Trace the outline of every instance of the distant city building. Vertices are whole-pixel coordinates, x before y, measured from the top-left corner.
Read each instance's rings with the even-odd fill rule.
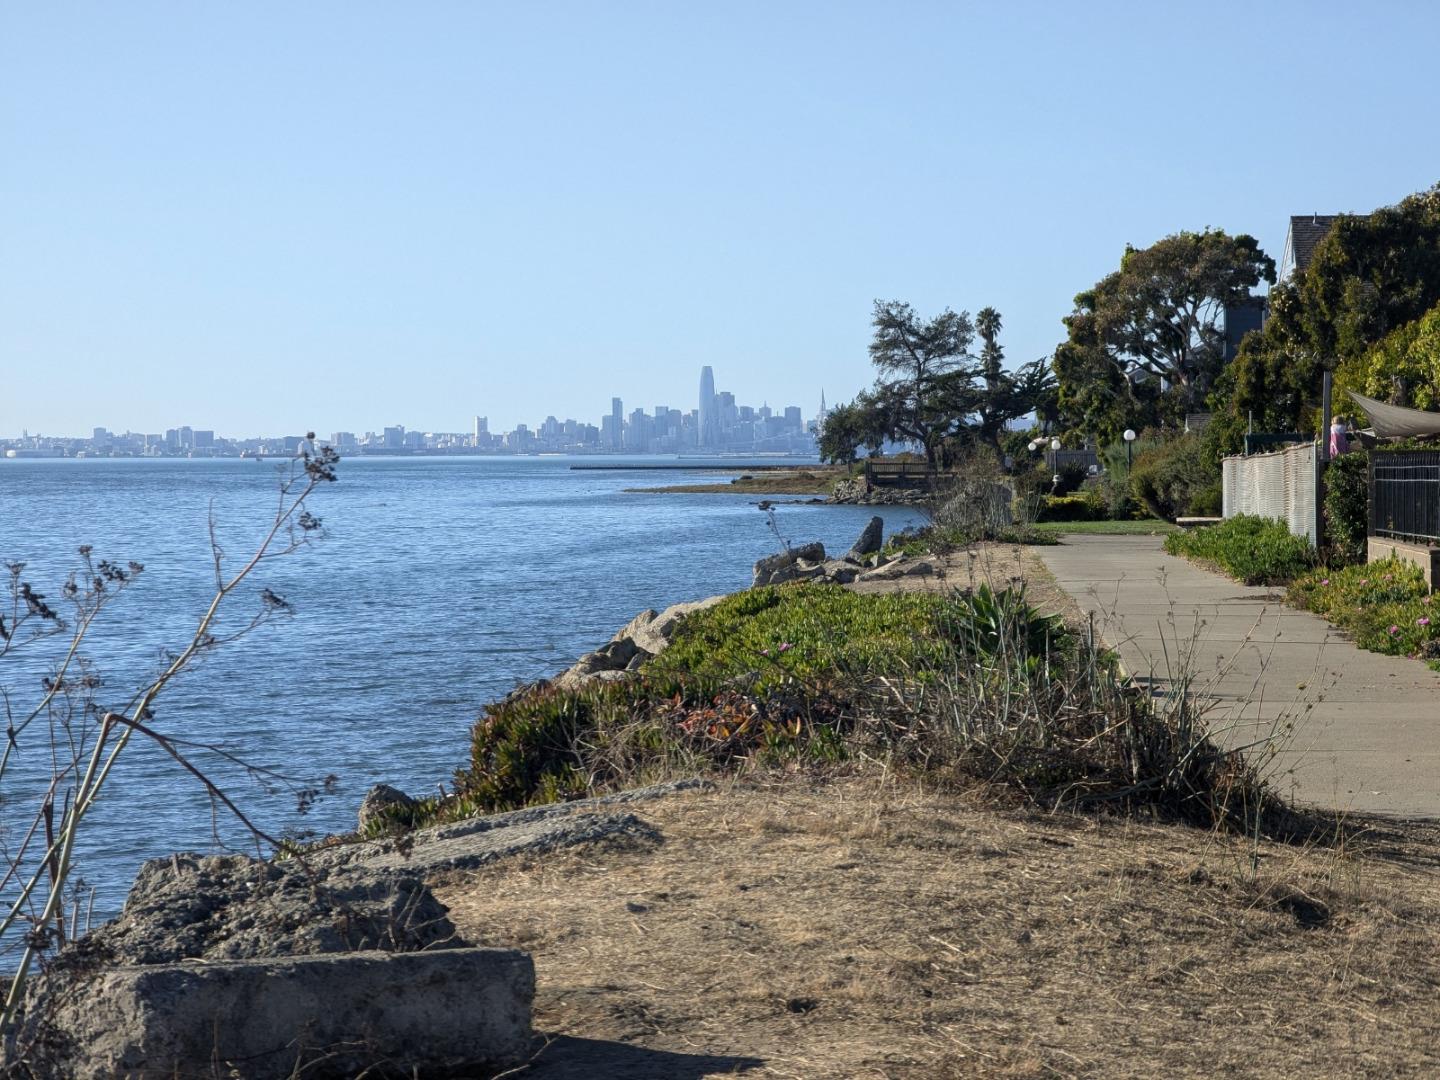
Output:
[[[734,392],[715,392],[713,368],[702,368],[699,407],[685,411],[657,403],[649,416],[641,407],[625,415],[621,397],[615,397],[598,425],[549,414],[534,428],[522,423],[506,434],[490,433],[486,417],[474,415],[469,432],[410,431],[401,425],[384,427],[380,432],[333,431],[328,444],[345,454],[452,454],[505,451],[520,453],[598,453],[609,452],[681,454],[699,449],[707,453],[803,455],[815,454],[815,432],[826,411],[823,391],[817,420],[806,426],[799,406],[787,405],[777,414],[766,404],[758,408],[739,402]],[[186,425],[168,429],[162,434],[118,433],[96,426],[87,437],[57,437],[23,434],[20,439],[0,439],[0,456],[221,456],[293,454],[306,441],[302,436],[228,438]]]
[[[699,417],[699,427],[697,445],[702,448],[712,447],[718,443],[718,418],[716,410],[716,396],[713,369],[708,365],[702,367],[700,380],[698,409]]]
[[[611,437],[607,444],[611,449],[618,450],[622,448],[624,428],[623,407],[622,398],[614,397],[611,404]]]

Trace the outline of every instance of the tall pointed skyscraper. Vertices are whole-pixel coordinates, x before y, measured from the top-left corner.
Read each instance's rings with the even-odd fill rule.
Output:
[[[697,443],[699,447],[706,448],[718,445],[719,439],[715,386],[712,368],[708,365],[702,367],[700,382],[698,409],[699,429],[697,435]]]

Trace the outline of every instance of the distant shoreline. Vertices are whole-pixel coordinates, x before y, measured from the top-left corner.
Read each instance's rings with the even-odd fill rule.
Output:
[[[818,467],[770,471],[760,475],[758,470],[747,470],[729,483],[696,483],[625,489],[629,493],[664,494],[722,494],[831,496],[836,481],[848,475],[847,470],[837,467]]]

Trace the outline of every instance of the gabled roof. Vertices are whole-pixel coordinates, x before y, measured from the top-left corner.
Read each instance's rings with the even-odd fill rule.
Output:
[[[1282,257],[1281,277],[1302,272],[1309,266],[1315,248],[1330,230],[1339,215],[1292,215],[1287,235],[1285,251]]]

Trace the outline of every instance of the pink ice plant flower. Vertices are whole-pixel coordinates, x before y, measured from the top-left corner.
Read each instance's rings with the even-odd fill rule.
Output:
[[[1321,586],[1330,586],[1330,578],[1323,578],[1320,583]]]
[[[787,642],[782,642],[778,647],[778,652],[782,653],[794,648],[793,643]]]
[[[1400,629],[1398,625],[1392,624],[1388,629],[1388,633],[1393,636],[1399,633]]]
[[[1423,627],[1430,625],[1431,620],[1427,617],[1422,617],[1417,620],[1417,625]]]

